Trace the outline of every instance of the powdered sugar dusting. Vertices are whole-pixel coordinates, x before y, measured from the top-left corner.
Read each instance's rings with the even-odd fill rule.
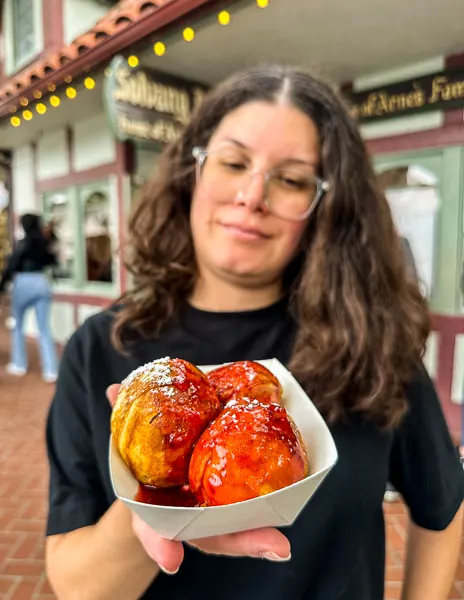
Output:
[[[124,387],[130,387],[135,380],[145,381],[152,380],[159,386],[167,386],[173,384],[173,378],[171,372],[170,357],[165,357],[145,364],[132,371],[123,381],[121,385]]]
[[[248,380],[248,382],[252,383],[257,376],[256,368],[255,370],[253,363],[247,361],[242,364],[242,367]]]

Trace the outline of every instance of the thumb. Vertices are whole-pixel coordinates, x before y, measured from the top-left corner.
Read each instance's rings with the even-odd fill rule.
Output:
[[[108,400],[112,407],[115,405],[118,393],[121,386],[120,384],[112,384],[107,388],[106,393]]]

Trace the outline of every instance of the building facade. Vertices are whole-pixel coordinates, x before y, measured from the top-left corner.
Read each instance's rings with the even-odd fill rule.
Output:
[[[12,199],[7,211],[13,226],[19,213],[38,210],[54,223],[59,239],[60,267],[57,274],[52,322],[57,341],[64,342],[80,323],[125,291],[129,282],[124,267],[124,234],[132,200],[154,168],[163,145],[174,137],[205,89],[244,65],[263,62],[295,63],[313,67],[332,77],[349,99],[393,212],[399,233],[409,240],[433,314],[433,332],[429,340],[426,365],[436,382],[447,413],[456,415],[464,376],[464,316],[459,284],[464,254],[464,43],[460,26],[464,13],[456,14],[456,4],[449,0],[441,7],[429,6],[425,0],[417,2],[421,17],[399,0],[391,0],[382,17],[367,0],[359,0],[356,10],[330,3],[308,3],[304,0],[177,0],[152,2],[145,0],[3,0],[1,24],[3,59],[0,81],[0,150],[9,157],[4,177]],[[384,29],[387,18],[395,19],[396,28]],[[26,327],[33,334],[36,328],[32,316]]]
[[[371,113],[381,113],[370,122],[369,117],[361,120],[360,128],[371,154],[382,185],[391,201],[398,228],[409,240],[419,268],[419,275],[425,285],[433,315],[433,330],[428,343],[426,365],[435,382],[450,420],[457,424],[460,420],[458,406],[463,403],[464,385],[464,329],[463,298],[460,285],[464,256],[464,115],[463,104],[464,82],[464,53],[434,58],[394,70],[356,79],[347,86],[349,97],[361,103],[356,106]],[[406,106],[407,95],[418,93],[419,107],[415,110]],[[387,114],[393,103],[395,110]]]

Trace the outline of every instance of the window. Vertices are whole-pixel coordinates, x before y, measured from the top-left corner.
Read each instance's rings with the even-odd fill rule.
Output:
[[[13,32],[14,58],[15,64],[21,63],[26,60],[34,53],[35,45],[34,20],[34,4],[33,0],[14,0],[12,5],[13,9]]]
[[[112,244],[109,225],[110,219],[109,200],[108,196],[105,192],[95,191],[88,194],[84,201],[84,231],[86,263],[86,282],[112,282],[113,278],[112,267],[113,263],[112,254]]]
[[[55,270],[55,276],[60,279],[73,279],[75,272],[75,250],[74,219],[69,194],[66,192],[56,192],[46,197],[45,208],[45,214],[46,222],[50,225],[56,240],[53,243],[53,247],[57,254],[58,262],[58,266]]]
[[[4,26],[2,34],[5,48],[5,71],[7,76],[11,76],[32,61],[43,49],[44,40],[43,21],[43,0],[4,0],[0,5],[3,5],[3,22]]]
[[[110,185],[106,182],[71,188],[67,190],[44,195],[44,214],[46,222],[51,224],[56,237],[55,244],[59,265],[54,275],[65,285],[80,289],[94,288],[95,293],[106,288],[111,290],[114,280],[114,235],[112,227],[115,221],[111,203]]]
[[[436,229],[437,215],[440,205],[439,179],[432,173],[419,165],[412,164],[394,168],[388,169],[378,174],[378,182],[385,193],[391,209],[394,223],[398,233],[408,245],[413,258],[423,294],[430,298],[433,291],[435,254],[436,250]]]

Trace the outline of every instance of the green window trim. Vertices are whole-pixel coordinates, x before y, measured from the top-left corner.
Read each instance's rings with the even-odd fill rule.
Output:
[[[49,200],[57,194],[65,194],[70,207],[70,217],[72,225],[73,234],[72,238],[74,259],[73,268],[74,272],[71,278],[59,278],[54,283],[55,292],[64,292],[81,293],[112,298],[119,294],[118,272],[116,268],[115,253],[113,248],[112,282],[88,281],[86,269],[85,234],[84,228],[85,220],[85,201],[93,194],[98,192],[106,194],[109,202],[109,214],[114,215],[111,209],[112,187],[109,179],[79,186],[72,186],[68,188],[48,193],[42,194],[42,212],[46,220],[52,217]],[[110,226],[110,232],[114,229]],[[114,238],[112,240],[114,249]]]
[[[463,308],[459,285],[461,269],[464,259],[464,148],[459,146],[375,156],[373,160],[376,172],[403,166],[419,165],[428,170],[438,177],[438,187],[440,194],[441,204],[436,219],[434,250],[434,263],[433,267],[434,275],[432,294],[430,301],[430,306],[433,312],[452,314],[462,312]]]
[[[43,14],[43,0],[33,0],[32,4],[33,8],[33,44],[31,50],[23,56],[16,56],[17,45],[14,40],[15,30],[15,18],[14,14],[15,6],[15,0],[5,0],[3,9],[4,25],[4,36],[3,36],[5,52],[5,72],[7,76],[11,76],[25,67],[29,64],[43,51],[44,47]]]

